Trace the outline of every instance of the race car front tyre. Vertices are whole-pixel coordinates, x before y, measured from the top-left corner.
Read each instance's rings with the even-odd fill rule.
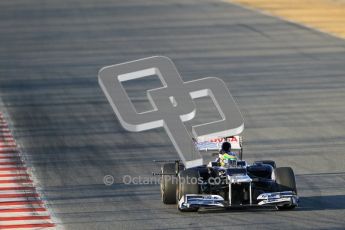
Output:
[[[199,194],[200,192],[200,186],[198,182],[199,177],[199,173],[197,169],[193,168],[189,168],[191,169],[188,169],[181,171],[179,176],[178,195],[178,199],[181,199],[181,197],[187,194]]]
[[[279,192],[288,191],[292,191],[296,193],[297,196],[297,190],[296,185],[294,172],[293,172],[292,168],[288,167],[278,167],[280,168],[276,168],[274,172],[277,185],[277,189]],[[278,206],[276,207],[280,210],[288,210],[293,209],[297,206],[293,205],[290,205],[286,206]]]
[[[194,168],[190,168],[182,171],[179,174],[179,180],[178,187],[176,191],[176,195],[178,202],[184,195],[189,194],[200,194],[199,174],[199,173],[198,169]],[[195,210],[188,210],[191,211],[197,211]]]
[[[161,192],[161,198],[163,203],[166,204],[176,204],[176,192],[178,180],[177,176],[173,174],[175,174],[175,163],[167,163],[162,166],[161,171],[162,175],[160,184]]]

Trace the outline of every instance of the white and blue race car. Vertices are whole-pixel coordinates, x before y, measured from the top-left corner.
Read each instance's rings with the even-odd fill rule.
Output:
[[[177,204],[179,211],[196,211],[200,209],[238,207],[245,207],[272,206],[279,210],[294,209],[298,204],[298,199],[295,178],[292,168],[288,167],[276,167],[275,161],[267,160],[257,161],[250,165],[246,161],[242,160],[242,141],[240,136],[232,136],[234,137],[221,138],[198,142],[197,144],[200,151],[210,151],[219,150],[222,142],[227,141],[231,143],[231,150],[237,154],[236,160],[230,159],[222,164],[217,161],[210,162],[209,164],[185,169],[183,164],[179,161],[165,163],[161,168],[161,197],[164,204]]]

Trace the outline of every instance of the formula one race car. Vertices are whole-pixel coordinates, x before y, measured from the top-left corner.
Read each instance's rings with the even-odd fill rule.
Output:
[[[199,150],[218,150],[223,141],[229,141],[232,146],[231,150],[236,152],[237,157],[235,161],[233,158],[221,165],[217,162],[211,162],[207,165],[200,166],[186,169],[180,161],[165,163],[161,168],[161,185],[161,197],[164,204],[177,204],[179,211],[196,211],[201,208],[208,209],[233,207],[264,206],[271,206],[281,210],[294,209],[298,203],[298,199],[295,178],[293,170],[289,167],[276,167],[275,161],[267,160],[257,161],[252,164],[248,164],[242,158],[242,142],[240,136],[231,137],[207,141],[197,143]]]

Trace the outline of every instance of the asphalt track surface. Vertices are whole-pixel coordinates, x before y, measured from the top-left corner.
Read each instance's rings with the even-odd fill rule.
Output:
[[[266,16],[224,2],[207,0],[138,1],[48,1],[15,0],[0,2],[0,95],[3,102],[1,110],[6,113],[17,140],[51,210],[61,228],[69,229],[292,229],[344,229],[345,225],[345,141],[345,41],[303,27]],[[301,203],[295,211],[279,212],[268,210],[239,210],[217,213],[179,213],[174,205],[166,206],[160,203],[159,185],[125,185],[122,181],[123,175],[138,176],[150,176],[151,172],[160,168],[151,160],[175,159],[177,155],[163,129],[138,133],[130,133],[123,130],[100,89],[97,80],[98,70],[103,66],[146,57],[154,55],[166,55],[173,59],[185,81],[213,75],[223,79],[236,99],[245,119],[245,158],[249,161],[260,159],[274,159],[279,166],[291,166],[295,170]],[[139,85],[128,85],[128,91],[138,107],[147,108],[145,94],[140,90],[154,86],[157,82],[152,79]],[[213,108],[204,101],[200,101],[198,118],[194,122],[203,122],[214,119]],[[116,177],[113,186],[105,186],[102,179],[106,174]]]

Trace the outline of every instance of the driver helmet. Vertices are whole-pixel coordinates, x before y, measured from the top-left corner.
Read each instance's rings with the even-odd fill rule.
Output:
[[[231,144],[228,142],[226,141],[222,143],[221,150],[223,153],[226,153],[231,151]]]

